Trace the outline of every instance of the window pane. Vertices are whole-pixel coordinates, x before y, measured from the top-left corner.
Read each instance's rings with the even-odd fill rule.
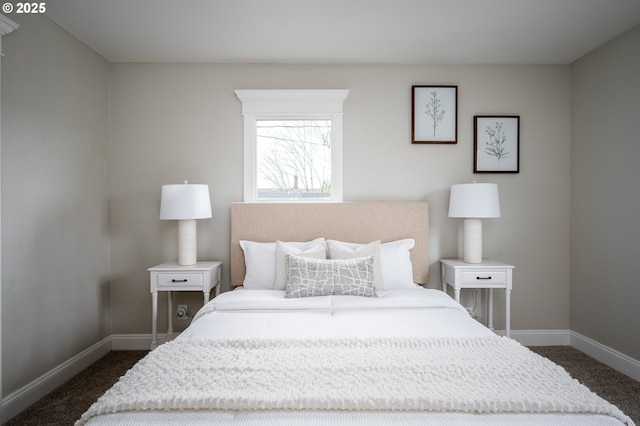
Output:
[[[295,199],[327,199],[331,197],[331,120],[256,120],[257,173],[257,200]]]

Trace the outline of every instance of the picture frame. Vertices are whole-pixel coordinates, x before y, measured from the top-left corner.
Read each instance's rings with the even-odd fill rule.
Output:
[[[474,173],[519,173],[520,116],[476,115],[474,119]]]
[[[457,106],[458,86],[420,85],[413,85],[412,90],[412,144],[456,144],[458,129],[458,110]]]

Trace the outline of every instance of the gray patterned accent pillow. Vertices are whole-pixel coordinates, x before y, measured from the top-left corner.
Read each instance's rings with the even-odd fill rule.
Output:
[[[321,260],[301,257],[287,254],[285,258],[287,267],[287,282],[285,290],[285,297],[289,298],[334,295],[350,295],[370,297],[375,297],[374,270],[374,256],[342,260],[334,259]]]

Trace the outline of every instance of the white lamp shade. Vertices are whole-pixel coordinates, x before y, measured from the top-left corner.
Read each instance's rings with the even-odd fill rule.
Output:
[[[497,183],[470,183],[468,184],[459,184],[451,186],[449,209],[448,216],[455,218],[497,218],[501,216]]]
[[[208,185],[204,184],[186,184],[162,185],[160,219],[169,220],[203,219],[212,217],[210,197]]]

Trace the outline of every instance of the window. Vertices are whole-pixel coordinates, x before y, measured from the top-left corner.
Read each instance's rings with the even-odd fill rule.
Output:
[[[301,202],[324,201],[342,201],[342,106],[349,90],[236,90],[236,94],[242,102],[242,111],[244,118],[244,202],[277,201],[297,201]]]
[[[314,199],[321,200],[331,198],[331,120],[267,120],[257,119],[256,124],[256,200],[261,201],[272,199]]]

